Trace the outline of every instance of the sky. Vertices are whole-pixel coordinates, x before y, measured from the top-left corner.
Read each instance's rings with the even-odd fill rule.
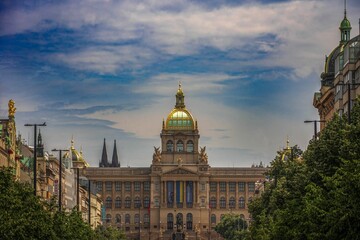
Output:
[[[200,134],[200,146],[206,146],[210,166],[216,167],[246,167],[262,162],[266,165],[274,159],[277,151],[285,147],[288,137],[291,145],[297,144],[304,151],[314,132],[313,124],[304,124],[304,120],[318,119],[317,110],[312,106],[313,94],[320,89],[320,75],[323,70],[325,55],[330,53],[339,43],[340,37],[339,26],[344,14],[344,3],[340,0],[267,1],[195,0],[153,0],[145,1],[79,0],[75,1],[37,0],[20,1],[14,0],[2,0],[0,4],[0,118],[7,117],[7,104],[10,98],[15,101],[17,131],[28,145],[33,145],[33,128],[25,127],[25,123],[47,123],[41,129],[45,150],[69,148],[72,137],[76,149],[82,149],[84,157],[91,166],[98,166],[105,137],[107,145],[108,159],[112,158],[113,140],[117,142],[118,154],[121,166],[149,166],[152,160],[153,146],[160,146],[160,134],[163,121],[175,106],[175,95],[180,81],[185,95],[185,104],[197,121]],[[352,24],[352,37],[359,34],[360,1],[347,0],[347,16]]]

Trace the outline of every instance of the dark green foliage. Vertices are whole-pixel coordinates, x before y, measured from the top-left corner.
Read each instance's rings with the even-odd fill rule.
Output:
[[[246,221],[241,218],[240,215],[230,214],[226,214],[221,220],[219,224],[216,225],[215,230],[217,232],[223,237],[227,240],[239,240],[244,239],[248,236],[248,232],[246,231],[248,227]]]
[[[126,238],[125,234],[123,231],[116,228],[109,226],[107,227],[101,226],[95,229],[96,237],[95,239],[100,240],[125,240]]]
[[[29,184],[25,184],[14,181],[13,177],[12,170],[8,168],[0,168],[0,239],[5,240],[39,239],[56,240],[72,239],[83,240],[94,239],[94,232],[81,218],[78,212],[74,211],[69,213],[61,212],[57,212],[54,202],[49,204],[41,200],[33,194],[33,189]]]
[[[252,239],[335,239],[360,239],[360,106],[358,101],[352,111],[352,123],[348,124],[347,119],[336,116],[330,121],[322,132],[318,140],[312,140],[301,158],[287,158],[284,162],[282,156],[287,150],[279,153],[272,163],[268,174],[272,180],[267,183],[264,193],[258,198],[253,201],[249,208],[253,218],[253,222],[250,229]]]

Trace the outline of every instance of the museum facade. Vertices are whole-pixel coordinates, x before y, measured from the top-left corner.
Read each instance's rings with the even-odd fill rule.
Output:
[[[106,146],[104,141],[102,158],[98,167],[88,167],[84,169],[83,173],[97,188],[102,197],[104,203],[103,222],[107,225],[112,225],[124,230],[130,239],[189,239],[214,238],[219,236],[213,229],[225,213],[239,214],[249,222],[248,204],[258,191],[256,183],[264,181],[264,173],[266,169],[262,167],[235,167],[229,168],[223,167],[210,167],[205,147],[199,147],[200,136],[197,122],[185,106],[183,91],[180,84],[176,94],[176,104],[162,124],[160,147],[154,147],[152,164],[148,167],[119,167],[116,150],[113,151],[112,163],[107,162]],[[113,148],[116,149],[116,141]]]

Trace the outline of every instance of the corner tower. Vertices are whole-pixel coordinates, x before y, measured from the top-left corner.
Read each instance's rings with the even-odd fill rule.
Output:
[[[182,163],[187,164],[195,164],[199,162],[198,143],[200,136],[198,130],[197,123],[190,112],[186,108],[184,100],[184,94],[180,83],[179,87],[175,96],[176,98],[176,102],[175,106],[167,116],[166,120],[163,120],[162,129],[160,136],[161,138],[161,146],[162,150],[161,157],[161,162],[171,164],[178,164],[178,161],[182,161]]]
[[[340,44],[344,44],[348,41],[350,40],[350,32],[352,28],[350,22],[347,18],[346,13],[346,0],[344,2],[344,17],[340,24],[340,27],[339,27],[341,35]]]

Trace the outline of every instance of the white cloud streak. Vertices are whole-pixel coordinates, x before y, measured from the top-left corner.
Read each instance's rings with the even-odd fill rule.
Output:
[[[103,73],[113,73],[130,65],[139,68],[156,61],[159,55],[154,52],[175,56],[194,55],[205,47],[211,47],[223,51],[229,51],[242,48],[252,41],[258,44],[258,50],[267,52],[272,54],[258,63],[268,66],[278,66],[294,68],[296,76],[304,77],[319,69],[319,57],[331,50],[336,40],[324,41],[325,38],[337,39],[338,31],[334,22],[328,20],[335,15],[336,23],[341,21],[342,9],[335,1],[294,1],[262,5],[258,4],[247,4],[236,6],[222,6],[218,8],[210,9],[190,1],[177,1],[171,4],[163,1],[91,1],[69,1],[61,4],[40,6],[32,10],[17,9],[7,13],[2,18],[4,24],[0,31],[0,35],[6,35],[15,34],[27,31],[40,31],[56,27],[63,27],[78,30],[86,29],[86,36],[102,46],[85,47],[77,52],[56,54],[54,59],[65,63],[72,67],[82,70],[86,69]],[[256,39],[271,33],[277,37],[277,46]],[[131,40],[137,41],[137,46],[128,45],[112,46],[105,45]],[[329,12],[340,13],[329,16]]]

